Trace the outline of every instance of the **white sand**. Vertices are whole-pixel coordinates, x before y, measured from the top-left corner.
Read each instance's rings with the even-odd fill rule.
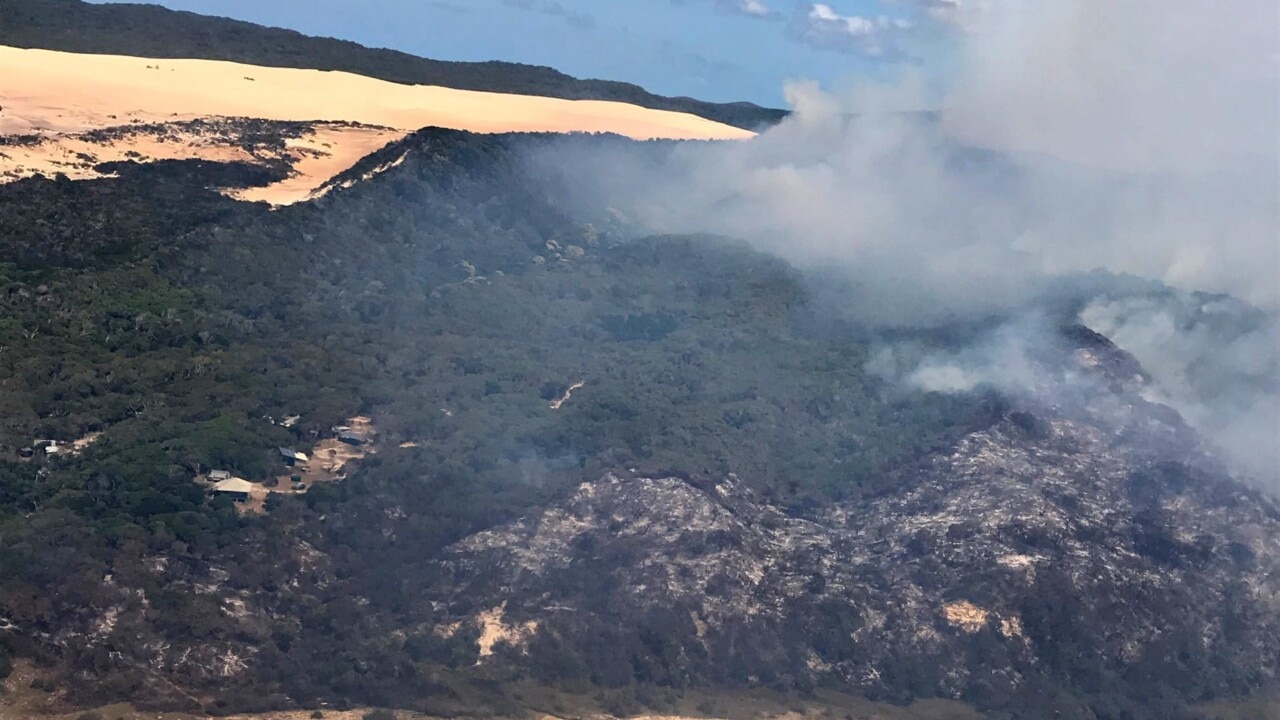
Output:
[[[237,116],[279,120],[317,120],[350,121],[413,130],[427,125],[489,133],[519,131],[562,132],[612,132],[638,139],[746,139],[753,133],[685,113],[654,110],[618,102],[569,100],[398,84],[349,73],[265,67],[220,61],[151,59],[123,56],[80,54],[0,46],[0,134],[44,130],[65,131],[122,124],[106,115],[161,121],[206,116]]]
[[[252,162],[268,159],[283,159],[290,162],[294,174],[282,181],[263,187],[227,190],[228,195],[247,201],[265,201],[275,205],[289,204],[312,196],[318,185],[351,166],[362,157],[406,135],[406,131],[375,127],[316,124],[310,134],[285,140],[286,148],[281,152],[257,150],[257,155],[246,150],[240,134],[199,134],[175,125],[166,125],[167,132],[160,138],[151,124],[136,132],[119,132],[108,142],[91,140],[78,133],[43,134],[40,144],[0,147],[0,183],[38,174],[48,176],[60,173],[72,179],[89,179],[102,176],[93,168],[99,163],[136,159],[140,161],[200,159],[227,162],[235,161]]]
[[[285,142],[292,151],[303,150],[293,167],[296,174],[280,182],[263,187],[242,189],[231,193],[234,197],[248,201],[265,201],[275,205],[287,204],[311,197],[319,185],[355,164],[358,160],[392,142],[405,137],[406,131],[368,127],[318,126],[314,135]]]
[[[212,117],[244,117],[289,121],[348,121],[390,128],[378,131],[328,128],[323,137],[314,137],[315,156],[295,166],[297,176],[270,188],[242,192],[241,197],[278,203],[298,200],[375,148],[421,127],[434,126],[478,132],[611,132],[637,139],[747,139],[753,133],[685,113],[654,110],[618,102],[570,100],[398,84],[349,73],[266,67],[219,61],[80,54],[0,46],[0,134],[39,134],[51,139],[34,148],[0,147],[0,181],[41,173],[63,172],[74,178],[92,176],[91,163],[75,157],[77,152],[93,156],[98,162],[120,159],[127,148],[147,159],[174,158],[241,159],[233,143],[166,143],[140,138],[119,151],[68,139],[68,135],[99,128],[145,123],[165,123]]]

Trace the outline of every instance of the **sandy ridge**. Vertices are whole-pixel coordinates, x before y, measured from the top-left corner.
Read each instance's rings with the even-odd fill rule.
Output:
[[[22,144],[0,144],[0,183],[33,175],[62,173],[74,178],[97,177],[92,164],[127,157],[141,159],[246,159],[240,139],[234,136],[160,142],[144,134],[93,146],[82,139],[86,131],[213,118],[252,118],[276,121],[360,123],[367,128],[317,127],[317,132],[294,142],[293,175],[279,184],[231,194],[241,198],[283,204],[305,199],[326,181],[377,148],[422,127],[432,126],[483,133],[518,132],[610,132],[637,139],[725,140],[750,138],[754,133],[685,113],[650,109],[613,101],[572,100],[399,84],[345,72],[266,67],[223,61],[84,54],[0,46],[0,135],[37,137]]]

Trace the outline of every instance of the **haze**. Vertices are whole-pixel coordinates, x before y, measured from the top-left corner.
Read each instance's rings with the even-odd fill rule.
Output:
[[[909,66],[892,83],[854,82],[845,92],[830,93],[811,83],[790,84],[787,96],[795,116],[747,144],[680,147],[655,166],[651,157],[573,158],[576,168],[592,167],[582,193],[599,197],[655,230],[716,232],[743,237],[804,267],[845,273],[852,289],[839,308],[875,325],[932,326],[967,318],[1015,316],[1050,286],[1091,271],[1142,277],[1185,291],[1228,294],[1259,307],[1272,319],[1280,304],[1280,254],[1277,194],[1277,7],[1267,0],[1247,0],[1225,6],[1193,0],[1101,4],[1070,0],[1052,3],[993,3],[967,23],[958,73],[937,115],[909,112],[929,107],[928,80]],[[1091,281],[1068,291],[1093,296],[1083,316],[1157,372],[1158,391],[1253,472],[1271,477],[1278,463],[1275,438],[1280,436],[1280,351],[1275,319],[1243,321],[1210,297],[1187,296],[1171,304],[1114,296],[1116,284]]]

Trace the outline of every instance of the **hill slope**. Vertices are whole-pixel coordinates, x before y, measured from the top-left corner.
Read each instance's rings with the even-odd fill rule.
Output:
[[[978,329],[953,327],[886,338],[827,317],[795,269],[721,238],[629,238],[565,211],[559,181],[520,162],[525,152],[552,142],[576,142],[578,152],[624,139],[421,131],[377,153],[352,170],[394,165],[312,202],[270,211],[204,189],[234,167],[185,163],[119,167],[119,178],[81,182],[28,179],[0,187],[0,265],[3,277],[0,516],[0,654],[38,659],[78,702],[124,699],[217,712],[346,703],[394,705],[447,714],[527,711],[526,682],[600,693],[634,709],[693,688],[840,689],[896,701],[938,696],[971,700],[993,717],[1160,718],[1190,716],[1193,703],[1254,693],[1274,679],[1280,639],[1274,587],[1280,512],[1223,473],[1174,413],[1142,399],[1142,373],[1125,353],[1080,327],[1056,333],[1036,354],[1045,378],[1065,390],[1042,397],[984,389],[948,395],[901,388],[867,368],[884,342],[906,353],[945,349]],[[343,480],[293,492],[278,447],[310,451],[358,412],[380,430],[374,453]],[[196,476],[219,467],[275,490],[259,515],[207,492]],[[19,452],[38,437],[70,444],[95,432],[97,441],[72,452],[26,459]]]
[[[580,80],[548,68],[503,62],[464,63],[425,59],[392,50],[366,48],[355,43],[333,39],[308,37],[296,32],[232,20],[167,10],[158,6],[122,4],[96,5],[73,0],[3,0],[0,4],[0,45],[84,53],[136,56],[151,58],[197,58],[275,67],[343,71],[398,83],[581,100],[602,100],[622,102],[649,108],[688,113],[749,130],[778,122],[786,113],[745,103],[719,104],[654,95],[632,84],[600,80]]]

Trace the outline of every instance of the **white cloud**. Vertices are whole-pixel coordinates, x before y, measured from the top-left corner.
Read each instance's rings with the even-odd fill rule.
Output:
[[[732,4],[740,12],[744,14],[760,17],[767,17],[773,15],[774,11],[770,9],[767,5],[759,0],[738,0]]]
[[[902,55],[898,42],[901,35],[912,28],[914,24],[907,20],[881,15],[870,17],[855,15],[841,15],[830,6],[822,3],[812,3],[806,8],[800,7],[791,24],[791,34],[795,39],[815,47],[844,51],[872,58],[892,59]]]
[[[957,22],[965,12],[975,9],[983,4],[985,0],[888,0],[899,5],[912,7],[934,19],[945,22]]]
[[[710,0],[710,4],[722,12],[747,16],[760,19],[775,20],[781,19],[783,15],[764,0]],[[670,0],[672,4],[680,6],[695,4],[701,0]]]

